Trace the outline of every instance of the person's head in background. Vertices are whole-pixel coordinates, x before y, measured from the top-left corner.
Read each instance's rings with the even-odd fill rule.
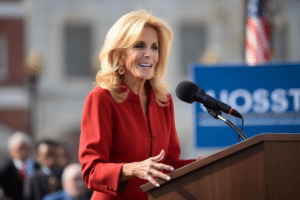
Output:
[[[89,192],[88,188],[84,182],[82,176],[81,169],[81,165],[78,163],[74,163],[72,164],[71,164],[66,167],[65,168],[62,175],[62,185],[65,192],[70,196],[75,199],[81,199]]]
[[[57,148],[58,163],[58,167],[61,169],[63,169],[70,163],[71,159],[71,155],[67,148],[66,144],[60,143]]]
[[[33,143],[30,137],[26,133],[18,131],[19,132],[16,132],[9,138],[8,143],[8,147],[9,153],[12,159],[16,159],[21,161],[24,162],[29,158],[32,152],[32,147]]]
[[[57,160],[57,149],[58,145],[55,141],[49,140],[42,140],[44,141],[40,141],[37,145],[36,151],[37,159],[41,166],[45,167],[51,170],[53,170],[58,165]]]

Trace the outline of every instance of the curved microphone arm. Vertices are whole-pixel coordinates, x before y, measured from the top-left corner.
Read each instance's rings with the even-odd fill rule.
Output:
[[[219,111],[208,109],[207,108],[208,113],[213,117],[216,119],[219,119],[224,122],[237,132],[239,135],[243,140],[247,139],[246,135],[236,126],[230,121],[225,118],[221,116],[221,112]]]

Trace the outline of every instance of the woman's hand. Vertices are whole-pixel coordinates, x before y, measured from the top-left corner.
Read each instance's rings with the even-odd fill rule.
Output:
[[[158,182],[153,178],[155,177],[159,177],[159,178],[167,180],[167,181],[171,179],[171,177],[159,171],[161,170],[165,170],[172,171],[175,169],[171,166],[160,163],[156,163],[163,159],[165,153],[163,149],[161,151],[157,156],[151,157],[145,160],[140,162],[130,163],[123,165],[122,170],[122,178],[120,179],[124,180],[127,179],[131,177],[137,177],[142,179],[147,180],[157,187],[159,187],[159,186]]]

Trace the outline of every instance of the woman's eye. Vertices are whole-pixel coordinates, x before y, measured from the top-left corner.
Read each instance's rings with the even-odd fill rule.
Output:
[[[145,46],[142,44],[137,44],[133,47],[136,48],[143,48]]]
[[[153,46],[152,47],[153,50],[158,50],[158,46],[155,45]]]

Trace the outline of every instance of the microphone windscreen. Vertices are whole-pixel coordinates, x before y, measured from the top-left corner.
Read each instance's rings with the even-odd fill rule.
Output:
[[[179,83],[176,88],[176,96],[181,100],[188,103],[193,103],[194,101],[194,96],[196,93],[200,88],[199,86],[192,82],[188,81],[183,81]]]

